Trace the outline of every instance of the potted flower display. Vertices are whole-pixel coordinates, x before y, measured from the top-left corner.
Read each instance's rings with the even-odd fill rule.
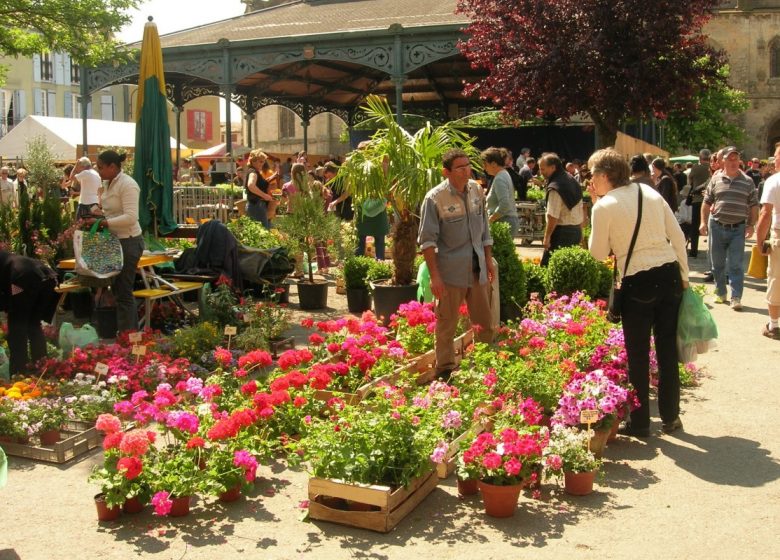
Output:
[[[255,481],[258,462],[254,455],[245,449],[233,449],[232,445],[216,446],[207,451],[205,455],[205,468],[207,481],[206,486],[209,492],[218,496],[219,500],[223,502],[231,502],[240,498],[242,489],[248,489]],[[193,438],[191,446],[197,445],[199,441]]]
[[[317,190],[313,189],[307,192],[296,195],[296,201],[291,212],[277,220],[277,226],[279,230],[286,234],[299,250],[305,253],[308,265],[308,277],[298,281],[298,291],[300,308],[307,310],[322,309],[327,307],[327,280],[314,280],[312,264],[316,256],[317,246],[337,238],[340,232],[340,220],[331,213],[326,213],[324,200]]]
[[[343,183],[346,190],[357,200],[387,199],[392,207],[395,217],[392,235],[394,272],[391,285],[402,288],[403,296],[386,295],[386,286],[378,285],[374,293],[375,305],[380,309],[380,301],[389,296],[399,303],[416,299],[416,286],[414,272],[414,263],[417,252],[417,238],[419,227],[419,207],[428,191],[442,181],[442,155],[451,148],[461,148],[476,156],[476,150],[472,145],[473,139],[450,123],[435,127],[428,123],[415,133],[410,133],[396,121],[396,117],[389,104],[383,97],[372,95],[367,98],[363,109],[367,117],[364,123],[378,127],[374,135],[357,150],[350,153],[334,181]],[[478,163],[478,157],[473,157],[473,163]],[[395,309],[385,313],[388,317]]]
[[[364,256],[349,256],[344,263],[343,273],[346,290],[348,310],[352,313],[359,313],[371,309],[371,295],[369,291],[368,280],[368,274],[375,259]]]
[[[563,473],[566,492],[573,495],[586,495],[592,493],[595,477],[601,465],[601,461],[588,448],[589,434],[570,427],[558,425],[552,428],[548,445],[545,451],[545,466],[555,477]]]
[[[478,486],[483,498],[486,514],[493,517],[510,517],[514,515],[519,495],[523,487],[542,461],[542,454],[548,438],[547,430],[536,427],[524,427],[519,429],[505,428],[498,433],[486,432],[478,435],[463,453],[463,460],[464,469],[468,466],[470,474],[479,478]]]

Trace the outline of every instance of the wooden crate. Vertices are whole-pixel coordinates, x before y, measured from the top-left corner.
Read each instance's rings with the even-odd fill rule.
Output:
[[[358,403],[378,384],[383,381],[393,382],[393,374],[374,379],[361,386],[353,393],[349,393],[336,391],[322,390],[315,391],[314,395],[314,399],[326,402],[333,398],[341,398],[346,404],[353,405]]]
[[[417,384],[421,385],[432,381],[435,377],[435,363],[436,361],[435,350],[430,351],[410,359],[409,363],[397,369],[394,373],[391,382],[395,383],[402,372],[409,372],[417,374]],[[454,339],[455,361],[457,365],[462,361],[466,348],[473,342],[474,338],[473,331],[470,329]]]
[[[433,470],[413,480],[408,487],[395,489],[386,486],[349,484],[338,481],[313,477],[309,481],[309,514],[310,518],[386,533],[396,527],[438,484],[438,478]],[[321,502],[323,497],[341,498],[379,507],[379,511],[349,511],[328,507]]]
[[[99,446],[102,440],[102,436],[94,426],[94,422],[76,421],[68,421],[62,433],[63,439],[51,446],[11,443],[3,443],[2,446],[7,455],[55,463],[65,463]]]

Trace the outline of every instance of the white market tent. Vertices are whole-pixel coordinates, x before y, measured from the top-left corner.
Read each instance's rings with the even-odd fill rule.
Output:
[[[72,161],[82,156],[83,124],[82,119],[31,115],[27,117],[0,139],[0,156],[4,159],[23,159],[26,155],[28,141],[42,135],[48,144],[55,160]],[[90,157],[95,158],[98,148],[106,146],[129,148],[131,152],[135,145],[135,123],[93,119],[87,119],[87,138]],[[171,136],[170,145],[173,151],[176,147],[176,140]],[[185,145],[181,143],[181,150],[188,150]]]

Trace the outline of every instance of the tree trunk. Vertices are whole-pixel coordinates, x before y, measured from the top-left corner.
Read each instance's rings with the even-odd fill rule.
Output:
[[[598,149],[615,146],[619,124],[617,120],[609,118],[605,118],[599,115],[595,112],[588,112],[595,124],[597,137],[596,140],[596,149]]]
[[[394,233],[393,255],[394,273],[394,284],[399,285],[409,285],[414,282],[413,273],[414,263],[417,253],[417,237],[419,226],[419,222],[417,217],[408,211],[403,211],[396,222]]]

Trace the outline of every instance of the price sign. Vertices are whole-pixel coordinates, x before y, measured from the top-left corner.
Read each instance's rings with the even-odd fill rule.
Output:
[[[230,336],[235,336],[237,333],[237,327],[235,326],[227,325],[229,326],[225,326],[224,333],[225,335]]]
[[[134,345],[132,349],[132,354],[141,357],[139,356],[144,356],[147,352],[147,347],[143,345]]]
[[[104,376],[108,374],[109,369],[107,364],[98,362],[95,366],[95,367],[94,371],[99,375],[97,376]]]
[[[590,424],[594,423],[598,421],[598,410],[582,410],[580,413],[580,423],[586,424]]]
[[[134,332],[129,334],[129,341],[134,344],[141,342],[142,338],[142,333],[140,332]]]

